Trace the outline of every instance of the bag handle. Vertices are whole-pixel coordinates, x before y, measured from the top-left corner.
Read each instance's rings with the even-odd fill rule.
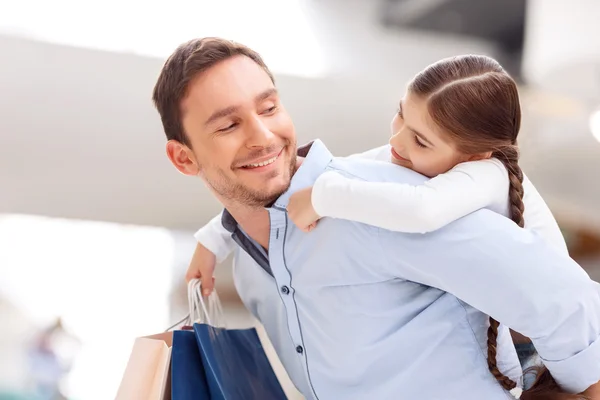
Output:
[[[192,279],[188,284],[188,300],[190,315],[190,324],[192,325],[197,322],[206,324],[217,327],[224,327],[224,322],[222,306],[216,291],[215,289],[207,298],[205,303],[205,298],[202,294],[201,281],[198,279]]]
[[[190,326],[196,323],[202,323],[217,327],[225,327],[222,307],[215,289],[207,298],[205,302],[201,289],[201,281],[198,279],[193,279],[188,282],[188,315],[167,329],[169,331],[180,325]]]
[[[189,318],[190,326],[197,322],[200,323],[205,323],[212,324],[211,318],[209,313],[204,302],[201,290],[201,281],[198,279],[193,279],[188,282],[188,300]]]

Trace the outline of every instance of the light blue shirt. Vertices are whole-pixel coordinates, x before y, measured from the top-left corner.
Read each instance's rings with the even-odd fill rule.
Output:
[[[291,194],[312,184],[325,170],[335,170],[355,179],[421,184],[426,178],[410,170],[387,163],[366,160],[335,158],[318,139],[293,178],[289,190],[268,209],[271,223],[268,254],[246,236],[226,211],[223,217],[223,226],[235,232],[233,237],[244,249],[236,248],[234,266],[235,284],[245,305],[263,324],[282,362],[295,385],[309,399],[327,400],[448,399],[498,400],[511,398],[488,371],[486,360],[486,336],[489,314],[502,323],[498,344],[498,364],[502,372],[518,381],[522,372],[507,326],[530,337],[555,378],[567,390],[579,393],[600,379],[600,299],[596,283],[571,259],[558,253],[533,232],[519,228],[509,219],[487,210],[477,211],[435,232],[427,234],[397,233],[350,221],[324,218],[311,233],[303,233],[287,219],[286,207]]]

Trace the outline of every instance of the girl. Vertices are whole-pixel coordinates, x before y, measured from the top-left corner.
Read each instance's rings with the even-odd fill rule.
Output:
[[[429,66],[412,80],[392,122],[391,144],[357,156],[391,162],[431,178],[428,182],[420,186],[391,183],[365,182],[347,178],[331,170],[320,176],[313,187],[295,193],[288,203],[288,217],[301,228],[309,232],[320,217],[342,218],[401,232],[422,233],[434,231],[480,208],[487,208],[511,218],[518,225],[536,231],[561,252],[568,252],[557,224],[546,204],[530,182],[524,176],[518,164],[519,154],[517,143],[521,117],[519,98],[516,83],[494,59],[470,55],[445,59]],[[200,244],[188,273],[188,279],[208,265],[214,269],[215,256],[220,261],[231,252],[232,242],[217,217],[195,235]],[[496,345],[499,323],[491,318],[488,333],[488,364],[490,371],[503,387],[519,398],[522,394],[516,383],[503,374],[496,365]],[[544,369],[531,389],[523,392],[522,399],[566,399],[579,397],[560,392],[549,373]],[[207,249],[212,252],[209,257],[202,258]],[[199,263],[205,263],[203,268],[195,267]]]

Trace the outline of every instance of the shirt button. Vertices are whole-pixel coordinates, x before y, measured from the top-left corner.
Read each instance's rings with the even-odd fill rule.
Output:
[[[281,287],[281,291],[284,295],[288,295],[290,291],[288,287],[287,286],[283,286]]]
[[[303,352],[303,347],[301,346],[297,346],[296,349],[297,353],[302,354]]]

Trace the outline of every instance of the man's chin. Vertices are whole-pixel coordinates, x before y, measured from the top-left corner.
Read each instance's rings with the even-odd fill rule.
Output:
[[[285,154],[280,161],[280,165],[270,171],[247,171],[240,169],[236,171],[236,184],[230,186],[229,190],[224,190],[220,193],[222,197],[236,202],[242,205],[254,207],[262,207],[271,205],[284,193],[288,190],[295,170],[296,158],[294,155],[286,159]]]
[[[290,181],[289,179],[285,181],[281,180],[277,182],[269,182],[269,185],[264,185],[260,188],[256,188],[254,191],[258,196],[263,199],[262,205],[266,206],[271,205],[282,195],[287,191],[290,185]]]
[[[281,194],[285,192],[290,185],[291,179],[293,172],[288,164],[276,170],[261,174],[242,174],[238,175],[239,182],[243,184],[247,189],[256,193],[271,194]]]

